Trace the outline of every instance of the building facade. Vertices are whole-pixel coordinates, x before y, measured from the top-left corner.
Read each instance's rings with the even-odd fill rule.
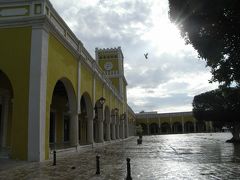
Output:
[[[1,55],[0,66],[0,148],[6,150],[11,158],[32,161],[42,161],[48,159],[52,150],[58,148],[74,147],[78,148],[85,145],[126,138],[134,134],[134,129],[135,117],[134,113],[127,104],[126,90],[127,82],[124,76],[123,61],[124,57],[120,47],[109,49],[96,49],[96,60],[92,58],[81,42],[74,34],[58,14],[48,0],[0,0],[0,51]]]
[[[192,112],[186,112],[168,113],[146,112],[136,113],[136,123],[137,125],[141,125],[143,131],[143,135],[147,135],[168,134],[189,133],[204,132],[212,132],[213,130],[212,126],[212,122],[198,122],[193,116]]]

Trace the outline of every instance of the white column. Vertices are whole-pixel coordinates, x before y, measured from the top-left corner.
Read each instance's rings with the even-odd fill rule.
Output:
[[[119,125],[119,137],[122,138],[123,138],[123,120],[121,118]]]
[[[119,139],[120,137],[119,131],[119,127],[120,123],[119,122],[119,118],[116,123],[116,138]]]
[[[88,126],[87,139],[88,143],[93,143],[93,118],[89,119],[88,118],[87,125]]]
[[[70,129],[70,142],[72,146],[77,146],[78,144],[78,116],[77,112],[75,112],[71,114]]]
[[[213,131],[212,121],[209,121],[209,124],[210,132],[214,132]]]
[[[129,127],[128,123],[128,119],[127,117],[124,121],[124,138],[128,138],[129,134]]]
[[[32,27],[31,45],[30,66],[29,92],[28,129],[28,161],[41,161],[45,160],[45,143],[46,145],[45,139],[46,139],[45,135],[46,129],[45,130],[46,124],[46,101],[47,79],[47,75],[48,53],[48,32],[45,31],[43,27]]]
[[[147,135],[150,135],[150,130],[149,123],[147,123]]]
[[[79,59],[78,64],[78,78],[77,76],[78,80],[78,85],[77,89],[78,87],[77,94],[77,111],[79,115],[81,112],[81,104],[80,106],[81,102],[81,90],[80,92],[81,88],[81,63]]]
[[[125,119],[123,120],[124,132],[123,130],[124,134],[124,138],[127,138],[129,135],[128,120],[128,114],[129,113],[125,112]]]
[[[93,83],[92,81],[93,85],[92,83],[93,88],[92,91],[93,97],[92,101],[93,109],[92,116],[90,121],[88,120],[89,121],[88,124],[88,139],[89,143],[93,143],[94,142],[93,133],[94,133],[93,130],[93,121],[95,120],[93,120],[95,117],[95,109],[94,111],[95,104],[96,94],[95,96],[96,86],[95,74],[93,74]],[[93,68],[95,68],[94,66]]]
[[[2,135],[2,146],[5,147],[6,147],[7,131],[8,118],[9,110],[9,104],[10,98],[9,96],[5,96],[4,99],[2,112],[3,114],[2,130],[3,134]]]
[[[182,123],[182,133],[186,132],[185,131],[184,126],[184,119],[183,114],[181,119]]]
[[[112,127],[111,125],[112,131],[112,139],[115,140],[116,138],[115,125],[116,120],[115,115],[113,115],[111,116],[112,120]]]
[[[125,120],[126,119],[122,120],[122,137],[124,140],[125,136]]]
[[[158,134],[161,134],[161,120],[159,116],[158,118],[158,125],[159,123],[158,130]]]
[[[98,138],[99,142],[103,142],[104,141],[103,132],[103,117],[104,119],[103,114],[103,107],[99,107],[101,108],[98,108],[98,120],[97,120],[99,125],[98,128],[99,128],[98,133]]]
[[[99,142],[104,142],[103,131],[103,121],[100,121],[99,124]]]
[[[110,136],[110,122],[108,122],[106,128],[107,128],[106,132],[107,132],[106,136],[106,140],[109,141],[110,141],[111,137]]]
[[[81,90],[80,92],[81,88],[81,63],[79,59],[78,64],[78,72],[77,77],[78,81],[77,85],[77,117],[76,121],[77,121],[75,125],[76,125],[76,132],[75,132],[77,139],[77,144],[76,144],[78,147],[79,143],[79,119],[78,120],[79,116],[78,115],[82,114],[81,113]]]
[[[126,117],[125,122],[126,126],[125,131],[125,138],[128,138],[129,134],[129,130],[128,117],[128,113],[126,113]],[[132,131],[132,130],[131,129],[131,131]]]
[[[171,132],[169,133],[173,133],[172,121],[172,117],[170,117],[170,124]]]
[[[207,123],[205,120],[204,124],[205,122],[205,126],[206,128],[204,132],[209,132],[210,131],[209,128],[209,120]]]
[[[115,140],[116,138],[116,133],[115,128],[116,130],[115,125],[116,124],[112,124],[112,137],[113,135],[112,139]]]
[[[115,126],[115,135],[116,139],[120,138],[118,136],[118,123],[116,123]]]
[[[193,119],[194,123],[194,133],[196,133],[196,121],[197,120]]]

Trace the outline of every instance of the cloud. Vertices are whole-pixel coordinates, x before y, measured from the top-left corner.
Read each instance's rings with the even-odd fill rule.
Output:
[[[63,18],[71,28],[84,43],[87,47],[91,54],[94,55],[94,47],[99,47],[120,46],[126,44],[126,42],[134,44],[136,40],[144,33],[146,28],[151,25],[148,19],[150,12],[151,5],[150,1],[141,2],[137,0],[125,1],[112,1],[108,0],[100,1],[95,1],[95,5],[89,6],[80,6],[85,3],[78,1],[67,1],[65,0],[60,2],[58,1],[52,1],[56,6],[59,12],[63,17]]]
[[[186,95],[188,94],[184,94],[178,93],[180,94],[172,94],[172,96],[166,97],[151,97],[145,98],[143,102],[131,100],[130,103],[131,106],[137,107],[136,110],[138,112],[143,111],[141,110],[148,111],[169,112],[186,111],[192,110],[191,109],[192,98]]]
[[[94,53],[95,47],[104,48],[121,46],[124,56],[125,75],[128,82],[128,104],[132,107],[134,111],[139,111],[143,110],[148,111],[156,110],[160,112],[182,111],[191,110],[191,105],[193,96],[200,93],[217,87],[217,84],[209,84],[208,81],[211,77],[209,69],[206,69],[204,61],[198,59],[196,51],[190,45],[186,45],[177,28],[172,24],[168,18],[168,0],[123,0],[119,1],[105,0],[52,0],[51,2],[72,30],[83,43],[92,56],[95,57]],[[144,59],[144,53],[149,53],[149,60]]]

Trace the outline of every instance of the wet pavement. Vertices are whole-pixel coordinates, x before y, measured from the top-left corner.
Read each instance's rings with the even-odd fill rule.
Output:
[[[137,137],[131,138],[127,140],[83,152],[68,154],[63,157],[57,157],[57,165],[52,167],[52,161],[48,161],[41,163],[20,163],[3,168],[3,161],[0,160],[0,179],[56,179],[103,180],[122,180],[126,178],[126,159],[128,156],[131,160],[131,173],[132,179],[148,180],[169,179],[195,179],[240,179],[240,145],[234,145],[229,143],[225,143],[226,140],[231,138],[231,134],[227,133],[218,133],[204,134],[185,134],[171,135],[143,136],[143,145],[137,145]],[[100,155],[100,175],[95,175],[96,171],[96,155]]]

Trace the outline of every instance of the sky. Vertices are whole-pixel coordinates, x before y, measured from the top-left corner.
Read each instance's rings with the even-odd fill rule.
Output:
[[[198,55],[191,45],[186,45],[184,41],[181,37],[179,31],[175,25],[171,23],[168,17],[168,0],[60,0],[50,0],[54,7],[67,24],[84,45],[90,54],[95,58],[95,47],[104,48],[121,47],[124,57],[125,76],[128,83],[127,89],[128,103],[131,108],[136,112],[145,111],[158,111],[159,113],[189,111],[192,111],[192,101],[194,96],[203,92],[217,88],[218,84],[209,84],[211,77],[210,69],[206,68],[204,60],[198,58]],[[148,59],[144,58],[144,53],[148,53]]]

